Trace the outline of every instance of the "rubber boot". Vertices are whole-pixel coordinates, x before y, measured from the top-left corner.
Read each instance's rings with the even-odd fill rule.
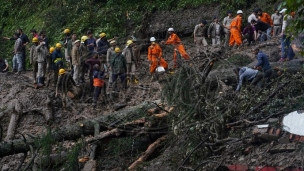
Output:
[[[37,85],[38,87],[42,87],[43,86],[42,83],[42,77],[38,77],[38,84]]]
[[[45,85],[45,77],[41,77],[41,82],[40,82],[44,87]]]

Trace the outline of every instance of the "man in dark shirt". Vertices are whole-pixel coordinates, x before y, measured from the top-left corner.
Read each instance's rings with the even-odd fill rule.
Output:
[[[253,26],[249,23],[248,22],[247,27],[245,27],[242,33],[243,35],[243,39],[247,39],[247,40],[249,44],[255,41],[256,39],[256,31],[254,26]]]
[[[251,23],[255,28],[257,33],[259,34],[258,36],[258,38],[260,34],[260,41],[262,42],[267,40],[267,36],[266,32],[271,26],[268,24],[259,20],[255,21],[257,20],[252,20]]]
[[[269,62],[268,57],[265,53],[261,51],[257,48],[256,47],[253,51],[253,53],[256,57],[258,61],[258,62],[254,67],[254,69],[262,70],[263,74],[263,78],[266,79],[266,80],[268,83],[272,74],[272,69]],[[262,87],[261,83],[258,83],[259,87]]]
[[[96,51],[96,46],[97,48],[96,44],[96,40],[93,36],[93,32],[92,31],[88,31],[87,33],[88,39],[86,40],[87,42],[88,51],[91,53],[94,51]]]
[[[22,51],[22,55],[23,65],[24,63],[23,67],[23,70],[26,71],[26,45],[30,42],[27,35],[23,33],[23,31],[20,27],[17,31],[18,34],[19,32],[20,36],[19,36],[22,41],[23,46]]]

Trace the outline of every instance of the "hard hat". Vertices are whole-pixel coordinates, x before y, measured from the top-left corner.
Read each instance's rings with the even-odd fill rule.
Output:
[[[37,37],[33,37],[32,42],[34,43],[38,42],[38,38]]]
[[[97,64],[96,64],[92,67],[96,70],[99,70],[100,68],[101,67]]]
[[[151,42],[155,42],[156,41],[155,37],[151,37],[150,40]]]
[[[116,46],[115,51],[117,53],[121,52],[121,50],[118,46],[117,48]]]
[[[127,46],[131,45],[133,42],[132,40],[128,40],[127,42]]]
[[[116,42],[117,41],[113,40],[109,43],[111,44],[115,44]]]
[[[50,47],[49,52],[49,53],[53,53],[55,50],[55,48],[54,47]]]
[[[88,37],[86,36],[82,36],[81,39],[82,44],[84,42],[85,42],[86,39],[87,41]]]
[[[283,9],[278,13],[284,13],[288,10],[285,8]]]
[[[62,45],[59,43],[57,43],[56,46],[56,48],[62,48]]]
[[[107,35],[104,33],[102,33],[98,36],[100,36],[100,38],[105,37]]]
[[[237,13],[238,14],[243,14],[243,11],[242,10],[238,10]]]
[[[174,32],[174,29],[173,28],[169,28],[168,31],[169,32]]]
[[[59,75],[61,75],[65,73],[65,71],[62,67],[62,69],[59,69]]]
[[[65,29],[64,32],[64,34],[66,34],[70,33],[70,30],[69,29]]]

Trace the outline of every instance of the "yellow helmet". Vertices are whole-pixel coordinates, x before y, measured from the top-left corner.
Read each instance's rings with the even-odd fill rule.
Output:
[[[34,43],[38,42],[38,38],[37,37],[33,37],[32,42]]]
[[[100,38],[105,37],[107,35],[105,33],[101,33],[100,36]]]
[[[64,34],[66,34],[70,33],[70,30],[69,29],[65,29],[64,32]]]
[[[56,43],[56,48],[62,48],[62,45],[60,43]]]
[[[121,49],[118,47],[116,47],[114,51],[117,53],[121,52]]]
[[[55,50],[55,48],[54,47],[50,47],[49,52],[50,53],[52,54]]]
[[[131,45],[133,42],[132,40],[128,40],[127,42],[127,46]]]
[[[65,73],[65,70],[63,69],[59,69],[59,75],[61,75]]]
[[[82,43],[89,38],[86,36],[82,36],[81,39],[81,43]]]

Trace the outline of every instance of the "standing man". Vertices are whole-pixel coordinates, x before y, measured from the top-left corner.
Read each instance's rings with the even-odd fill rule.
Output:
[[[93,33],[90,29],[87,33],[88,39],[86,40],[87,42],[87,47],[90,54],[94,53],[92,52],[98,50],[96,49],[97,45],[96,44],[96,40],[93,36]]]
[[[117,78],[120,77],[120,80],[122,84],[122,86],[125,90],[127,89],[126,80],[126,75],[127,67],[126,60],[119,47],[116,47],[115,49],[115,53],[111,58],[110,65],[111,63],[112,73],[112,81],[114,85],[113,86],[113,91],[119,92],[121,90],[118,90],[117,85]]]
[[[23,46],[21,38],[19,37],[19,33],[15,33],[14,36],[14,37],[16,40],[14,46],[14,54],[17,59],[18,67],[18,72],[15,74],[19,74],[23,71],[23,67],[24,63],[22,55],[23,51],[23,47],[25,46]]]
[[[38,46],[38,38],[34,37],[33,36],[32,43],[33,43],[30,49],[30,64],[32,65],[33,69],[33,76],[34,84],[36,84],[37,78],[36,74],[38,71],[38,65],[37,61],[38,59],[36,47]]]
[[[100,36],[100,40],[98,42],[97,47],[97,51],[100,56],[101,66],[100,65],[101,70],[106,71],[106,66],[105,68],[106,63],[107,51],[110,46],[109,42],[108,41],[105,33],[101,33]]]
[[[156,69],[159,65],[165,68],[166,70],[168,67],[168,63],[163,59],[162,54],[162,50],[160,46],[156,43],[156,39],[153,37],[150,38],[151,44],[148,49],[148,60],[151,62],[150,67],[150,72],[152,75],[152,81],[154,78],[154,74]]]
[[[201,54],[200,53],[200,47],[203,46],[207,46],[208,44],[205,38],[206,36],[207,38],[207,22],[206,20],[202,20],[200,24],[196,25],[194,31],[193,35],[194,37],[194,43],[196,44],[197,48],[197,55]]]
[[[138,69],[140,62],[140,46],[138,46],[137,42],[138,42],[136,38],[133,36],[132,37],[133,44],[132,49],[136,65],[136,70]]]
[[[241,31],[242,17],[243,13],[242,10],[238,10],[237,12],[237,16],[232,20],[230,27],[231,34],[230,39],[229,46],[232,47],[235,45],[237,47],[239,47],[242,43]]]
[[[267,38],[267,40],[270,40],[271,38],[271,33],[273,25],[273,20],[272,20],[270,15],[268,13],[264,12],[263,13],[261,9],[256,10],[258,11],[258,16],[259,20],[268,24],[269,25],[271,26],[266,30]]]
[[[73,78],[77,86],[79,83],[79,78],[80,62],[80,57],[81,59],[79,47],[80,47],[80,40],[75,40],[77,41],[73,42],[72,56],[72,62],[74,74],[73,72]]]
[[[189,60],[190,58],[190,57],[185,50],[185,49],[180,39],[174,31],[173,27],[168,29],[169,37],[166,42],[162,41],[161,43],[163,44],[170,45],[170,44],[174,46],[174,56],[173,54],[174,60],[174,68],[178,68],[179,67],[177,63],[177,52],[175,51],[178,51],[185,60]]]
[[[258,62],[254,67],[254,69],[260,70],[261,69],[263,73],[263,78],[266,79],[267,83],[270,79],[271,74],[272,76],[272,71],[268,58],[268,56],[257,48],[256,47],[253,51],[253,53],[256,57],[258,61]],[[259,82],[259,86],[261,89],[263,85],[260,83]]]
[[[104,75],[103,77],[104,72],[100,70],[100,66],[97,64],[96,63],[93,67],[94,70],[93,75],[93,84],[94,88],[93,101],[93,108],[96,108],[98,99],[102,89],[104,86]]]
[[[258,20],[257,16],[258,10],[254,10],[252,14],[248,16],[248,23],[251,23],[252,19],[253,20],[257,21]]]
[[[73,69],[73,65],[72,52],[73,47],[74,43],[77,39],[77,34],[73,32],[71,35],[71,39],[68,41],[67,46],[68,56],[72,57],[70,58],[71,62],[72,65],[71,65],[70,69],[72,70]]]
[[[64,51],[65,58],[66,62],[70,63],[71,61],[70,62],[71,57],[68,50],[68,43],[71,39],[70,29],[69,31],[69,29],[65,29],[64,32],[65,37],[63,41]]]
[[[274,26],[273,36],[275,36],[275,37],[280,35],[282,26],[282,14],[281,16],[278,9],[275,9],[275,13],[271,15],[271,19],[273,20],[273,28]]]
[[[122,54],[125,56],[127,67],[127,79],[128,83],[129,81],[134,83],[136,84],[138,83],[138,79],[135,77],[136,63],[132,48],[133,46],[134,45],[132,40],[128,40],[127,43],[127,45]]]
[[[17,31],[17,34],[18,32],[20,36],[19,36],[22,41],[22,46],[23,44],[22,49],[22,64],[23,62],[22,68],[25,72],[26,70],[26,45],[30,42],[27,35],[23,33],[23,31],[20,27]]]
[[[97,64],[99,66],[101,65],[100,60],[98,58],[98,54],[95,50],[93,53],[93,56],[85,61],[86,66],[89,66],[90,70],[89,71],[89,77],[91,92],[93,89],[93,75],[94,69],[93,67]],[[87,69],[86,72],[88,71]]]
[[[48,50],[44,41],[45,40],[39,39],[39,44],[36,48],[37,55],[38,71],[37,78],[38,76],[38,87],[44,85],[45,76],[45,72],[46,62],[48,54]]]
[[[282,51],[281,55],[282,55],[280,60],[279,61],[279,62],[283,62],[287,60],[288,57],[288,60],[292,60],[294,58],[295,54],[291,46],[291,33],[289,33],[288,34],[287,29],[290,25],[295,16],[295,12],[293,12],[289,15],[290,14],[286,14],[287,9],[284,9],[279,12],[282,13],[283,19],[282,31],[280,35],[282,37],[281,40],[281,51]]]
[[[227,15],[223,20],[223,24],[225,35],[225,42],[224,47],[227,48],[229,47],[230,31],[230,25],[231,23],[233,18],[232,17],[232,11],[230,10],[226,13],[228,13],[228,17]]]
[[[112,86],[112,69],[110,64],[111,58],[115,53],[116,42],[117,41],[113,40],[110,42],[110,46],[111,46],[107,51],[107,58],[106,56],[107,62],[108,71],[109,81],[109,88],[113,87]]]
[[[52,54],[52,67],[53,71],[54,85],[58,84],[57,83],[59,69],[63,68],[63,56],[61,52],[62,45],[59,43],[57,43],[56,46],[55,50]]]
[[[218,20],[218,18],[216,15],[213,19],[213,21],[210,25],[208,29],[208,38],[212,37],[212,44],[213,46],[218,45],[220,45],[221,39],[220,41],[220,37],[223,31],[223,27],[221,25]]]

